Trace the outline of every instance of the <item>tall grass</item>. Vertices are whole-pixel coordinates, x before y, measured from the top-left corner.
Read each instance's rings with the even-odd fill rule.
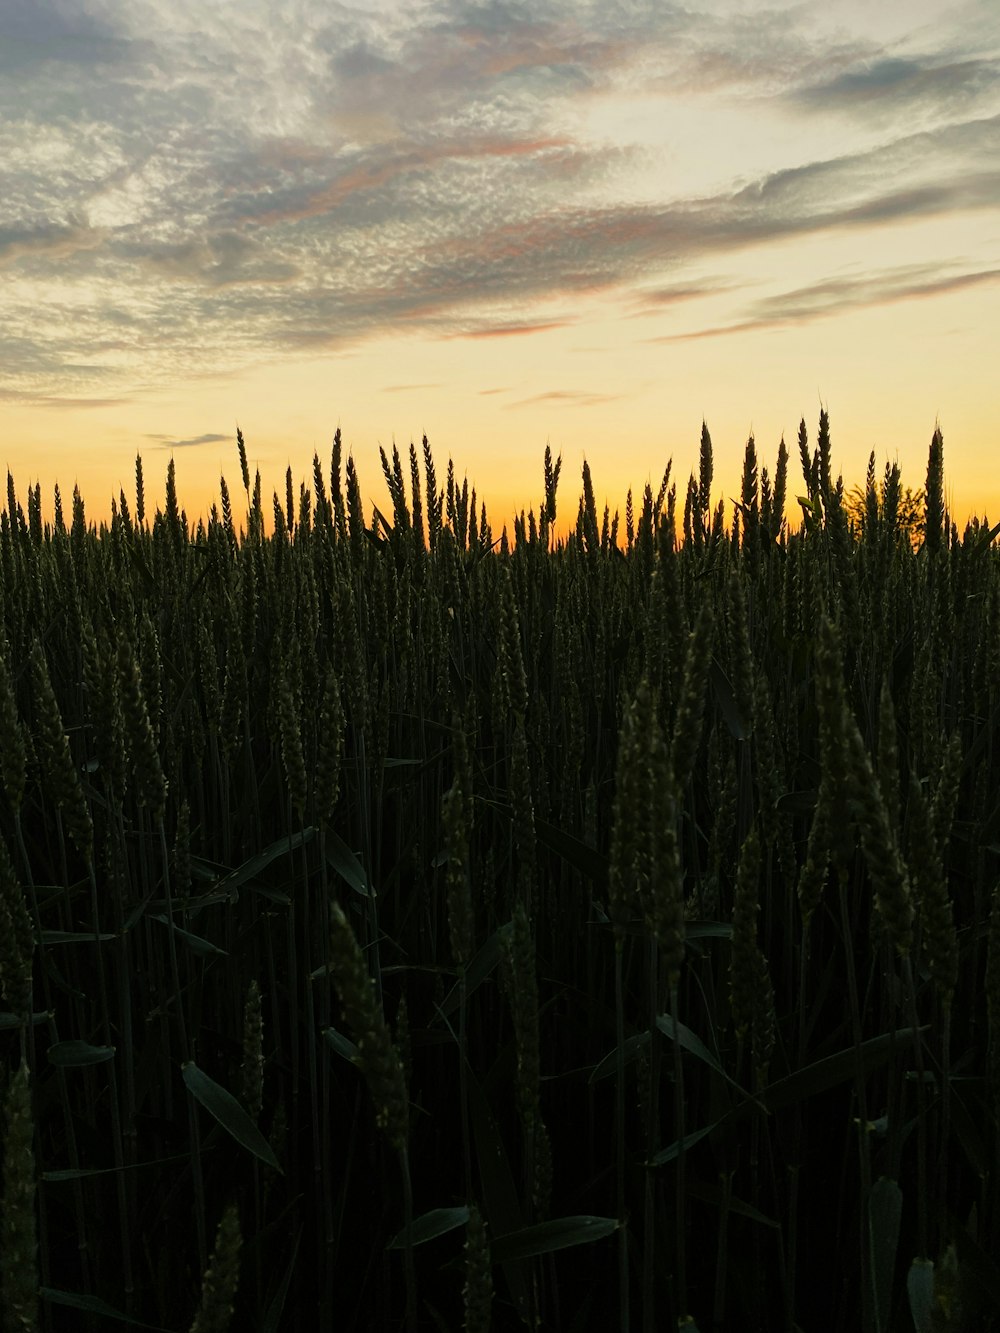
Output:
[[[772,474],[749,440],[738,500],[712,508],[713,455],[708,429],[681,505],[669,465],[659,488],[599,516],[589,467],[567,538],[555,537],[561,462],[546,451],[538,507],[499,532],[450,461],[440,485],[429,444],[381,458],[390,506],[364,505],[357,469],[340,442],[296,489],[290,470],[267,511],[239,433],[240,487],[193,528],[180,506],[173,463],[155,513],[138,459],[134,502],[120,494],[108,525],[89,525],[80,493],[46,525],[37,484],[22,503],[12,477],[0,526],[0,969],[4,1126],[0,1272],[5,1328],[104,1329],[113,1318],[169,1329],[240,1329],[631,1328],[916,1330],[996,1327],[1000,1301],[999,1097],[1000,563],[985,519],[958,531],[944,505],[942,438],[934,433],[920,512],[906,506],[897,467],[852,495],[835,475],[826,413],[814,448],[799,428],[801,526],[784,520],[789,455],[782,440]]]

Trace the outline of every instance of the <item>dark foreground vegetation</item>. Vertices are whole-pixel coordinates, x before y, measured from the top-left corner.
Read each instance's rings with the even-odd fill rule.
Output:
[[[995,1328],[1000,1307],[1000,901],[1000,563],[985,521],[957,530],[944,507],[941,434],[935,433],[918,508],[891,467],[851,495],[833,476],[826,414],[813,449],[802,426],[790,503],[802,524],[787,528],[785,444],[770,476],[748,443],[740,501],[711,507],[712,447],[704,431],[698,476],[599,517],[587,467],[574,532],[554,540],[559,464],[546,452],[540,507],[499,539],[465,483],[437,480],[430,448],[383,460],[393,511],[364,518],[358,478],[336,435],[331,470],[275,498],[267,519],[239,437],[246,532],[222,482],[221,509],[193,531],[179,508],[171,462],[164,507],[149,519],[139,462],[135,500],[118,499],[110,527],[89,527],[81,498],[45,525],[37,486],[23,510],[11,479],[0,531],[0,949],[3,1128],[0,1302],[2,1330],[137,1327],[234,1330],[499,1330],[946,1330]]]

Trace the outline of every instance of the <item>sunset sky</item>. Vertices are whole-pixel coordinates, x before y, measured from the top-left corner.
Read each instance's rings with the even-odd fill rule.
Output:
[[[904,484],[922,485],[930,437],[940,422],[953,517],[1000,512],[1000,3],[988,0],[631,3],[335,3],[313,0],[2,0],[0,25],[0,433],[20,494],[37,479],[49,510],[53,483],[81,487],[91,519],[105,516],[121,485],[132,502],[135,452],[144,455],[148,502],[160,503],[170,454],[189,516],[208,512],[222,470],[238,492],[237,422],[269,502],[288,465],[302,479],[340,426],[368,501],[385,504],[378,450],[429,437],[441,477],[449,454],[486,500],[495,531],[518,509],[539,504],[545,443],[564,456],[560,519],[575,517],[582,460],[589,460],[599,503],[623,507],[626,489],[658,481],[670,455],[682,496],[705,418],[715,445],[715,499],[734,496],[748,433],[771,470],[781,434],[792,447],[801,416],[814,437],[820,406],[830,411],[835,463],[849,486],[863,480],[868,455],[901,462]],[[790,497],[803,488],[793,447]]]

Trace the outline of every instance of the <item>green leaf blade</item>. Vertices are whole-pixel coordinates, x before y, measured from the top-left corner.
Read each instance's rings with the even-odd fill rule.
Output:
[[[41,1298],[49,1304],[75,1309],[99,1316],[103,1319],[126,1323],[133,1328],[151,1330],[155,1333],[171,1333],[171,1331],[159,1326],[143,1323],[131,1316],[119,1311],[97,1297],[43,1287],[38,1290]]]
[[[276,859],[311,841],[316,829],[307,827],[287,837],[281,838],[218,880],[214,887],[216,891],[232,894],[242,885],[254,879]]]
[[[871,1260],[871,1283],[877,1330],[882,1333],[890,1328],[891,1299],[903,1200],[903,1195],[897,1181],[883,1176],[873,1184],[869,1200],[869,1240]]]
[[[434,1209],[413,1220],[409,1228],[405,1228],[398,1233],[386,1247],[390,1250],[405,1249],[408,1242],[412,1246],[418,1246],[467,1224],[469,1216],[468,1206]]]
[[[614,1233],[618,1228],[617,1219],[590,1215],[578,1215],[552,1219],[497,1238],[491,1243],[491,1256],[494,1262],[501,1263],[528,1258],[600,1240]]]
[[[360,860],[343,839],[331,829],[327,829],[325,833],[327,862],[349,886],[353,891],[364,897],[371,897],[371,889],[367,874]]]
[[[183,1065],[182,1074],[185,1084],[192,1095],[233,1139],[261,1161],[281,1173],[281,1168],[270,1146],[248,1113],[230,1093],[206,1074],[193,1061]]]
[[[114,1057],[116,1048],[112,1046],[95,1046],[80,1040],[67,1040],[59,1042],[48,1048],[47,1055],[50,1063],[58,1067],[65,1068],[84,1067],[106,1062]]]

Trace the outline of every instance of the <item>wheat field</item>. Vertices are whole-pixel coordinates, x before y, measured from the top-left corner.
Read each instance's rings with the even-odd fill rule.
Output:
[[[21,499],[11,476],[0,524],[0,955],[3,1157],[0,1202],[0,1329],[389,1330],[960,1330],[999,1326],[1000,899],[1000,563],[986,519],[957,528],[945,506],[943,440],[935,430],[918,493],[890,466],[850,491],[833,473],[829,418],[823,412],[814,445],[803,422],[792,460],[782,440],[771,471],[748,441],[739,500],[712,505],[713,443],[704,429],[696,471],[599,514],[588,466],[567,526],[558,460],[546,449],[536,508],[499,533],[451,462],[439,479],[429,443],[382,459],[392,513],[368,503],[337,431],[330,462],[297,483],[289,471],[267,507],[238,435],[239,482],[197,526],[181,511],[172,461],[162,507],[147,502],[142,461],[107,525],[89,523],[80,493],[43,523],[40,485]]]

